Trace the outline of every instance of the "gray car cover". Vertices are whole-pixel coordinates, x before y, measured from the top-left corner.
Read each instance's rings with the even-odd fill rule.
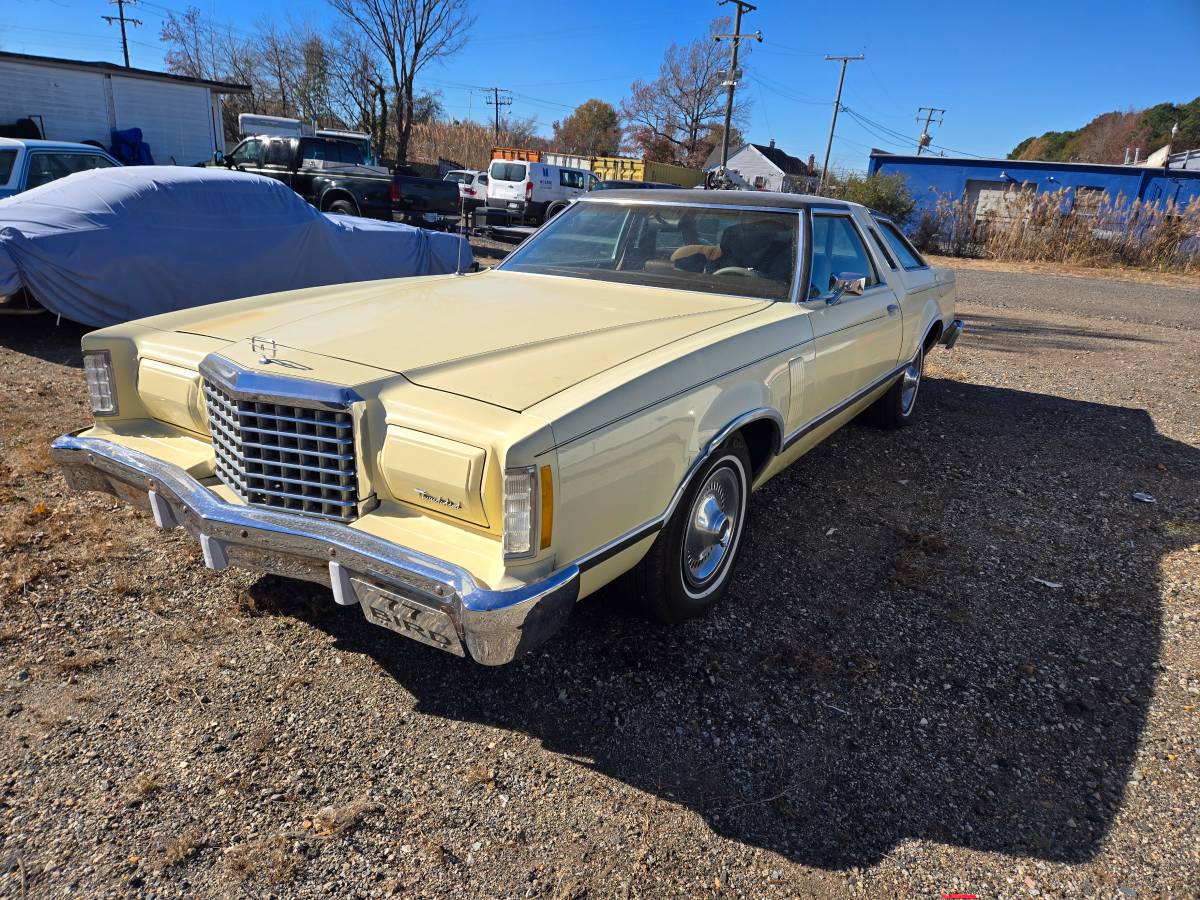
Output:
[[[49,311],[86,325],[105,326],[159,313],[260,294],[328,284],[465,271],[473,261],[469,245],[463,237],[388,222],[319,213],[282,182],[254,175],[211,168],[147,166],[84,171],[0,201],[0,298],[25,287]]]

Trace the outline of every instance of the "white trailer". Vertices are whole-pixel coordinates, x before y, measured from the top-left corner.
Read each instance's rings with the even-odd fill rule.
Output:
[[[75,61],[0,51],[0,124],[11,124],[21,119],[34,119],[48,140],[79,142],[93,141],[110,148],[113,131],[139,127],[156,163],[189,165],[212,159],[215,153],[225,151],[221,109],[221,95],[249,93],[249,87],[119,66],[111,63]]]

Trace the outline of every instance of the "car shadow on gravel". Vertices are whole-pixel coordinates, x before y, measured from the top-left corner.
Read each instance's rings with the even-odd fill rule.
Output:
[[[1161,612],[1160,556],[1183,543],[1163,526],[1172,519],[1200,520],[1194,486],[1200,474],[1200,452],[1158,434],[1147,412],[947,380],[929,380],[923,390],[923,420],[895,434],[854,426],[844,429],[758,493],[734,588],[713,615],[678,628],[658,628],[639,617],[619,584],[582,603],[568,628],[541,651],[507,667],[491,670],[400,639],[331,604],[326,593],[267,578],[254,590],[333,635],[340,650],[370,655],[395,681],[380,680],[376,704],[399,691],[413,694],[419,714],[533,735],[547,751],[701,815],[716,834],[814,866],[839,869],[873,864],[903,840],[916,839],[1056,861],[1081,862],[1096,855],[1126,792],[1158,669]],[[514,765],[514,791],[540,764],[527,756]],[[1134,502],[1132,491],[1151,491],[1157,504]]]
[[[81,337],[94,328],[65,320],[58,322],[49,312],[35,315],[0,315],[0,347],[5,348],[49,362],[82,369]]]
[[[967,325],[971,332],[973,345],[978,349],[1000,352],[1027,354],[1045,350],[1094,350],[1094,340],[1102,340],[1141,344],[1154,344],[1162,342],[1136,335],[1118,325],[1111,328],[1100,328],[1093,324],[1086,328],[1078,324],[1057,326],[1017,315],[995,315],[972,312]]]

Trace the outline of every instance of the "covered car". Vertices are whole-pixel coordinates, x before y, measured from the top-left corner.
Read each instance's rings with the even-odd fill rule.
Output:
[[[474,262],[465,238],[399,224],[318,212],[280,181],[254,175],[205,168],[144,166],[82,172],[0,202],[0,298],[25,291],[52,313],[87,325],[103,326],[230,299],[302,288],[410,276],[465,272]]]

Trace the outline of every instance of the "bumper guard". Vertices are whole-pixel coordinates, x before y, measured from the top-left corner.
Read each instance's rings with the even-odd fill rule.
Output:
[[[109,441],[72,434],[57,438],[50,452],[75,490],[105,492],[151,512],[159,528],[183,527],[200,541],[206,565],[217,570],[231,565],[330,585],[339,605],[361,605],[368,620],[417,640],[462,656],[465,649],[475,661],[487,665],[502,665],[540,645],[563,626],[579,594],[579,566],[572,564],[537,581],[503,591],[484,588],[464,568],[335,522],[226,502],[178,467]]]

